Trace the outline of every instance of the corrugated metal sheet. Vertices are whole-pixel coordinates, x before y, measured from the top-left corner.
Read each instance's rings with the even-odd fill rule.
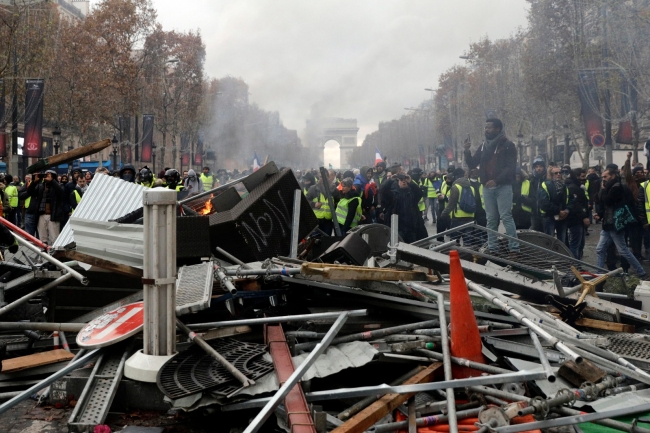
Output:
[[[102,221],[106,222],[111,219],[116,219],[141,207],[143,194],[145,187],[110,176],[104,175],[95,176],[70,220],[81,219],[93,221]],[[56,249],[61,249],[75,241],[70,221],[61,232],[52,247]]]
[[[73,231],[77,251],[96,257],[134,267],[143,268],[143,225],[129,224],[120,224],[112,222],[93,221],[74,217],[69,223]]]

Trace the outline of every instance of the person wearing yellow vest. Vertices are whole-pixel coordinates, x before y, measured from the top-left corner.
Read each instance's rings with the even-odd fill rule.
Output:
[[[513,186],[513,201],[512,214],[517,230],[526,230],[530,228],[531,224],[531,215],[533,199],[529,196],[530,192],[530,182],[528,179],[527,173],[522,169],[518,169],[515,178],[515,183]]]
[[[446,207],[448,202],[451,191],[451,187],[455,179],[451,172],[444,176],[443,177],[443,181],[441,185],[440,189],[437,195],[438,203],[440,214],[437,221],[436,230],[437,233],[442,233],[450,228],[450,220],[449,216],[443,216],[442,213]]]
[[[349,178],[344,178],[341,183],[341,197],[336,208],[335,214],[341,230],[342,235],[346,234],[348,230],[357,226],[362,218],[361,199],[358,193],[353,187],[353,179]]]
[[[73,214],[77,206],[80,202],[87,187],[86,181],[84,177],[79,177],[77,180],[76,185],[69,197],[69,202],[71,211]]]
[[[422,184],[422,179],[423,171],[420,167],[415,167],[407,173],[411,176],[413,182],[415,182],[417,186],[421,189],[422,193],[420,200],[418,203],[418,208],[422,216],[426,218],[426,205],[425,201],[426,195],[426,188]]]
[[[166,185],[165,187],[179,192],[184,190],[184,186],[182,185],[181,180],[180,174],[177,170],[173,169],[168,169],[165,173],[164,178]]]
[[[5,177],[5,194],[9,202],[9,212],[5,211],[5,218],[13,224],[19,226],[19,222],[17,218],[18,214],[18,205],[19,201],[18,192],[18,187],[13,181],[13,177],[8,174]]]
[[[450,219],[450,229],[469,223],[473,222],[475,218],[476,204],[476,193],[469,180],[465,175],[465,171],[461,168],[456,168],[452,173],[453,183],[449,189],[450,192],[446,207],[441,214],[441,218],[446,218]],[[464,194],[471,194],[471,198],[473,203],[474,210],[461,208],[461,196]],[[456,236],[452,236],[452,240],[462,237],[462,233]]]
[[[303,175],[301,188],[303,192],[303,196],[304,194],[306,196],[308,192],[311,187],[312,186],[316,184],[316,180],[314,175],[310,172],[308,172]]]
[[[334,227],[333,220],[333,215],[326,196],[322,190],[323,186],[322,183],[318,183],[310,187],[306,195],[306,197],[318,220],[319,229],[328,235],[331,236]],[[333,202],[336,203],[340,197],[340,193],[335,184],[336,174],[333,170],[328,170],[328,183],[331,196],[332,194]]]
[[[557,236],[558,240],[568,245],[567,242],[567,218],[570,212],[568,208],[570,199],[563,175],[560,167],[554,166],[550,172],[553,179],[543,182],[538,193],[539,207],[543,220],[544,233],[551,236]]]
[[[426,194],[425,198],[427,205],[425,212],[425,221],[428,221],[428,213],[430,209],[431,215],[431,221],[434,225],[437,221],[437,191],[439,187],[436,183],[437,176],[435,171],[430,171],[427,176],[422,183],[426,190]]]
[[[207,167],[203,167],[200,177],[203,187],[203,191],[208,191],[214,188],[216,177],[211,173],[210,168],[210,167],[205,166]]]

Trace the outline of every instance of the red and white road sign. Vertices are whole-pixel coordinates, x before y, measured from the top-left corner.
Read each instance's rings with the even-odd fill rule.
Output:
[[[108,346],[123,340],[132,336],[139,332],[143,327],[144,315],[144,302],[137,302],[131,304],[125,305],[104,314],[88,323],[78,334],[76,339],[78,347],[87,348],[96,348]]]

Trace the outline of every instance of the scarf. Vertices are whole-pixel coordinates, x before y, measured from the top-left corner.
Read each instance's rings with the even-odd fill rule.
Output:
[[[497,145],[499,140],[503,137],[505,136],[505,132],[501,131],[494,139],[490,140],[489,141],[486,137],[485,146],[485,151],[489,153],[487,154],[492,154],[496,152]]]

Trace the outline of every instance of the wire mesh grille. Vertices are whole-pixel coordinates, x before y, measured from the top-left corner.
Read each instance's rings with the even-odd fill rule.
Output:
[[[650,362],[650,341],[645,340],[644,336],[636,335],[636,339],[633,334],[622,336],[626,334],[621,334],[621,336],[609,336],[610,345],[607,348],[615,353],[628,359],[646,362]]]
[[[192,346],[167,362],[159,371],[157,381],[159,389],[167,396],[173,400],[199,392],[208,390],[225,395],[235,391],[242,386],[225,368],[200,348],[196,346]],[[247,377],[254,380],[268,373],[273,370],[273,364],[261,357],[266,351],[266,345],[250,343],[225,338],[208,342],[212,347]]]
[[[210,305],[213,281],[213,262],[207,262],[198,265],[186,266],[180,268],[176,285],[176,313],[180,315],[198,311],[208,308]]]
[[[470,223],[446,231],[416,243],[414,245],[424,247],[428,245],[432,249],[442,253],[447,253],[452,250],[457,250],[468,255],[475,260],[482,258],[518,269],[550,278],[554,266],[560,275],[572,275],[571,266],[583,272],[599,274],[608,272],[606,270],[520,239],[513,238],[504,234]],[[436,245],[455,240],[457,244],[436,248]]]

